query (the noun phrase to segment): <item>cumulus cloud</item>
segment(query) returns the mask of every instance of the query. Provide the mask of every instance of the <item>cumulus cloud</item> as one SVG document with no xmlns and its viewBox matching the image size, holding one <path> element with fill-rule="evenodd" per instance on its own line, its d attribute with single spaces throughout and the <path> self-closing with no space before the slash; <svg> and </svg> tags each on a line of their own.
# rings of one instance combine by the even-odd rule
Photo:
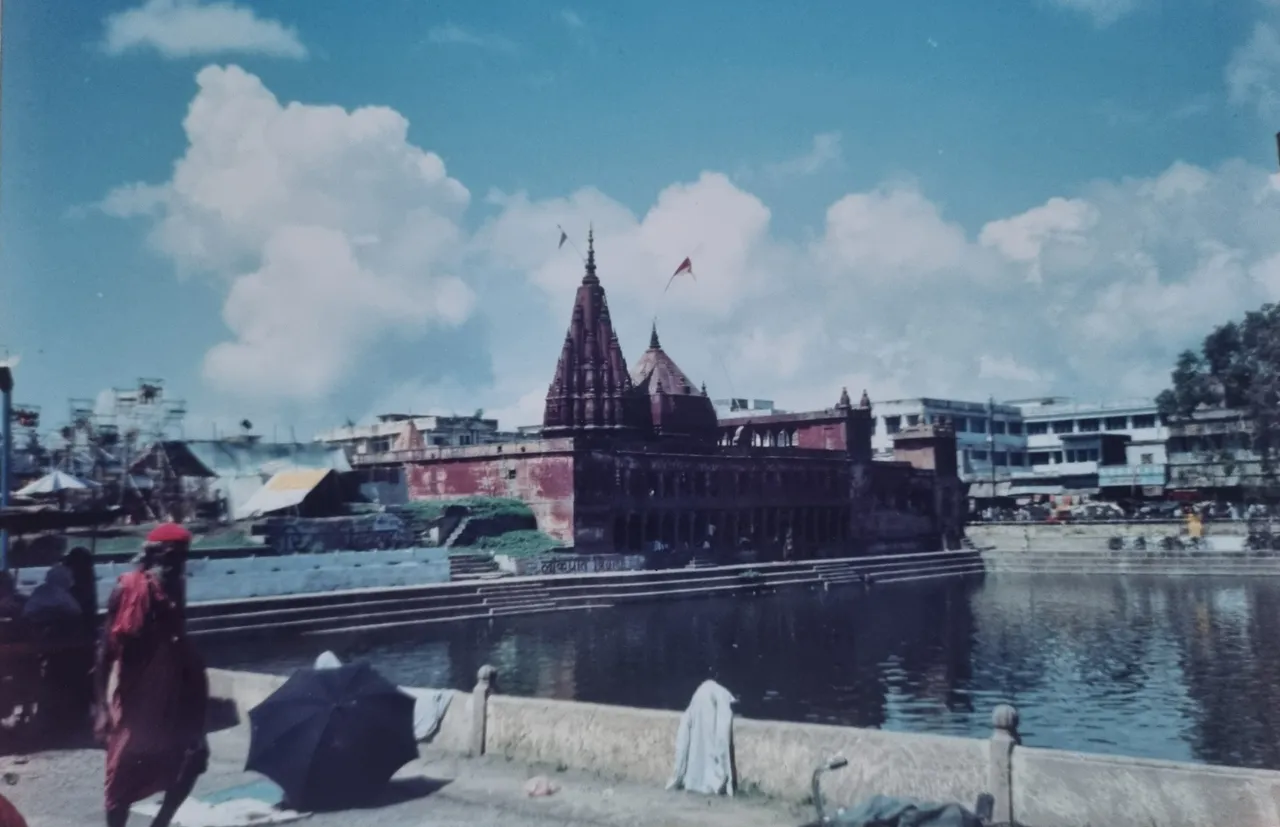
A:
<svg viewBox="0 0 1280 827">
<path fill-rule="evenodd" d="M 429 366 L 458 358 L 458 351 L 422 352 L 416 368 L 396 377 L 361 413 L 393 408 L 499 411 L 505 426 L 537 423 L 583 267 L 572 246 L 556 247 L 561 225 L 584 253 L 587 227 L 593 222 L 598 266 L 625 354 L 638 359 L 656 317 L 664 347 L 710 394 L 771 398 L 790 409 L 832 405 L 843 385 L 878 399 L 916 395 L 978 399 L 1060 392 L 1099 399 L 1152 395 L 1165 385 L 1174 355 L 1220 322 L 1280 295 L 1280 178 L 1238 160 L 1209 169 L 1178 162 L 1154 178 L 1101 181 L 974 227 L 963 226 L 912 181 L 892 181 L 838 198 L 807 237 L 791 239 L 774 230 L 770 206 L 717 171 L 669 185 L 641 212 L 590 186 L 551 199 L 498 191 L 487 196 L 483 215 L 467 218 L 468 192 L 432 153 L 408 143 L 405 119 L 389 109 L 282 104 L 253 76 L 233 67 L 203 70 L 185 124 L 189 145 L 168 182 L 123 186 L 104 199 L 103 209 L 148 222 L 150 244 L 184 272 L 209 275 L 226 290 L 222 313 L 230 338 L 209 344 L 204 378 L 215 387 L 266 400 L 318 400 L 383 360 L 380 342 L 418 342 L 429 332 L 482 322 L 490 338 L 474 344 L 492 376 L 483 388 L 431 378 Z M 698 279 L 666 280 L 684 257 L 692 258 Z"/>
<path fill-rule="evenodd" d="M 642 346 L 648 319 L 657 314 L 664 344 L 696 379 L 706 379 L 713 393 L 772 397 L 789 408 L 831 404 L 841 385 L 867 385 L 874 398 L 923 394 L 977 399 L 1051 392 L 1103 398 L 1153 395 L 1165 385 L 1174 354 L 1218 323 L 1273 297 L 1280 284 L 1280 242 L 1268 228 L 1280 219 L 1280 194 L 1264 171 L 1238 161 L 1209 169 L 1178 163 L 1153 178 L 1097 183 L 968 232 L 910 182 L 894 182 L 843 197 L 828 209 L 825 224 L 811 241 L 801 245 L 774 234 L 766 205 L 715 173 L 667 189 L 642 217 L 593 189 L 538 203 L 519 196 L 500 201 L 500 213 L 477 237 L 477 243 L 546 292 L 553 319 L 541 371 L 529 380 L 527 394 L 544 387 L 580 266 L 571 256 L 557 255 L 543 227 L 582 225 L 595 216 L 600 269 L 632 359 Z M 697 244 L 698 282 L 678 283 L 666 297 L 660 291 L 670 266 Z"/>
<path fill-rule="evenodd" d="M 500 34 L 476 32 L 454 24 L 445 24 L 432 28 L 428 33 L 428 40 L 434 44 L 470 47 L 492 52 L 511 55 L 519 52 L 519 46 L 514 41 Z"/>
<path fill-rule="evenodd" d="M 1229 101 L 1235 105 L 1254 109 L 1260 118 L 1267 121 L 1273 121 L 1280 116 L 1280 30 L 1271 22 L 1263 21 L 1255 24 L 1248 40 L 1235 50 L 1225 72 L 1225 78 Z"/>
<path fill-rule="evenodd" d="M 107 195 L 102 208 L 116 216 L 141 215 L 152 220 L 149 243 L 184 273 L 213 275 L 229 285 L 222 315 L 234 338 L 209 350 L 204 375 L 216 388 L 249 396 L 307 400 L 321 397 L 352 371 L 376 341 L 389 334 L 411 335 L 433 324 L 456 325 L 468 317 L 474 299 L 469 287 L 450 271 L 464 241 L 458 222 L 470 199 L 467 189 L 447 175 L 442 159 L 408 143 L 406 119 L 388 108 L 368 107 L 349 112 L 334 106 L 281 105 L 256 77 L 236 67 L 206 67 L 197 77 L 198 91 L 183 122 L 189 145 L 169 181 L 156 185 L 132 183 Z"/>
<path fill-rule="evenodd" d="M 205 2 L 201 0 L 148 0 L 140 6 L 110 15 L 106 20 L 102 47 L 107 54 L 118 55 L 133 51 L 152 50 L 167 58 L 205 57 L 225 53 L 249 53 L 283 58 L 300 59 L 307 57 L 307 51 L 294 29 L 278 21 L 259 17 L 252 9 L 232 2 Z"/>
<path fill-rule="evenodd" d="M 1097 26 L 1105 27 L 1138 10 L 1146 4 L 1147 0 L 1049 0 L 1055 5 L 1064 9 L 1082 14 L 1092 19 Z"/>
<path fill-rule="evenodd" d="M 1029 281 L 1042 282 L 1042 263 L 1046 247 L 1053 245 L 1072 245 L 1082 247 L 1088 244 L 1087 232 L 1095 226 L 1098 220 L 1097 210 L 1086 201 L 1075 199 L 1070 200 L 1056 197 L 1041 206 L 1033 208 L 1015 217 L 992 221 L 983 228 L 980 235 L 980 243 L 999 250 L 1008 260 L 1028 265 Z"/>
<path fill-rule="evenodd" d="M 837 132 L 819 133 L 813 137 L 810 149 L 801 155 L 777 163 L 766 165 L 765 173 L 775 178 L 787 178 L 811 176 L 833 165 L 839 164 L 843 157 L 841 142 L 841 134 Z"/>
</svg>

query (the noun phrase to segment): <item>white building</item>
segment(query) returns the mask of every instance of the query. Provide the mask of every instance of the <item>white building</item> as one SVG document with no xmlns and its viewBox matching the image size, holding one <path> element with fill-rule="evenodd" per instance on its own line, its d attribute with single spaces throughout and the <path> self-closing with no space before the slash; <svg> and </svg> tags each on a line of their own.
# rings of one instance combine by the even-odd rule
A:
<svg viewBox="0 0 1280 827">
<path fill-rule="evenodd" d="M 406 430 L 411 422 L 421 435 L 423 446 L 463 446 L 514 441 L 517 435 L 499 432 L 497 419 L 485 419 L 478 416 L 450 416 L 395 414 L 384 414 L 377 417 L 377 421 L 369 425 L 352 425 L 336 428 L 319 434 L 315 437 L 316 441 L 344 448 L 349 456 L 381 453 L 391 450 L 396 441 Z"/>
<path fill-rule="evenodd" d="M 877 458 L 890 460 L 893 456 L 892 435 L 903 429 L 924 424 L 932 424 L 940 419 L 948 419 L 953 423 L 957 440 L 957 459 L 962 478 L 972 481 L 987 481 L 993 476 L 1004 479 L 1025 469 L 1027 446 L 1020 409 L 1011 405 L 925 398 L 873 401 L 874 427 L 872 445 Z"/>
<path fill-rule="evenodd" d="M 1029 471 L 1042 478 L 1093 478 L 1094 483 L 1083 487 L 1144 489 L 1150 494 L 1158 493 L 1149 489 L 1164 487 L 1167 461 L 1166 445 L 1169 433 L 1152 400 L 1139 400 L 1110 403 L 1079 403 L 1063 396 L 1012 401 L 1006 404 L 1019 408 L 1025 423 Z M 1124 444 L 1122 456 L 1115 447 L 1121 440 Z M 1104 457 L 1103 452 L 1109 450 L 1112 456 Z"/>
<path fill-rule="evenodd" d="M 718 419 L 722 419 L 742 416 L 752 412 L 763 415 L 767 415 L 784 412 L 776 408 L 773 400 L 738 398 L 714 399 L 712 403 L 717 415 Z"/>
</svg>

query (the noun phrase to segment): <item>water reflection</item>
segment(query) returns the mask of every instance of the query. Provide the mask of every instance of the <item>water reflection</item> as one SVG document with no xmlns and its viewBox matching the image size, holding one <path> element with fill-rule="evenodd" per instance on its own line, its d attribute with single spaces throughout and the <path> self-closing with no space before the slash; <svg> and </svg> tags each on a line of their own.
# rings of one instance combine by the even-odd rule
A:
<svg viewBox="0 0 1280 827">
<path fill-rule="evenodd" d="M 785 594 L 766 598 L 695 601 L 457 625 L 393 639 L 341 638 L 269 647 L 215 649 L 208 654 L 215 665 L 287 671 L 308 662 L 325 646 L 345 657 L 367 657 L 400 683 L 470 689 L 479 665 L 494 663 L 504 692 L 668 709 L 682 708 L 700 681 L 713 677 L 741 697 L 740 713 L 751 717 L 833 723 L 986 737 L 993 705 L 1014 702 L 1022 713 L 1024 741 L 1031 745 L 1280 769 L 1280 584 L 1128 578 L 999 577 L 988 581 Z"/>
</svg>

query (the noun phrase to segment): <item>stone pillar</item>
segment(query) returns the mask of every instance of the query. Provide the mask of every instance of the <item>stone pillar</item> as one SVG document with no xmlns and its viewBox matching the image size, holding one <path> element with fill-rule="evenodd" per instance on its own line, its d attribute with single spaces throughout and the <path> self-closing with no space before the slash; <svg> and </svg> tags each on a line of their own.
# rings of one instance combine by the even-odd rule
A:
<svg viewBox="0 0 1280 827">
<path fill-rule="evenodd" d="M 1020 742 L 1017 730 L 1019 719 L 1018 711 L 1012 705 L 1000 704 L 995 707 L 992 714 L 993 731 L 989 745 L 989 772 L 988 789 L 994 800 L 992 822 L 996 824 L 1013 823 L 1013 775 L 1012 760 L 1014 749 Z"/>
<path fill-rule="evenodd" d="M 485 754 L 487 715 L 487 704 L 488 698 L 493 691 L 496 674 L 496 669 L 490 665 L 483 665 L 478 671 L 476 685 L 473 690 L 471 709 L 472 718 L 471 723 L 470 748 L 469 753 L 471 757 L 478 757 Z"/>
</svg>

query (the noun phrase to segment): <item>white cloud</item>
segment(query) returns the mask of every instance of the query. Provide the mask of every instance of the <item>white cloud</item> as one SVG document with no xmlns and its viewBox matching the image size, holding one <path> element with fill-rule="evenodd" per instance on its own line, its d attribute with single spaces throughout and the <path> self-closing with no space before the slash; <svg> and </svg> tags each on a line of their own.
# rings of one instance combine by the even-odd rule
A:
<svg viewBox="0 0 1280 827">
<path fill-rule="evenodd" d="M 841 134 L 837 132 L 819 133 L 813 137 L 811 148 L 802 155 L 777 163 L 766 165 L 765 172 L 775 178 L 787 178 L 811 176 L 830 166 L 839 164 L 843 157 L 841 142 Z"/>
<path fill-rule="evenodd" d="M 108 54 L 119 55 L 127 52 L 151 49 L 168 58 L 204 57 L 227 53 L 247 53 L 294 59 L 306 58 L 307 51 L 294 29 L 274 20 L 259 17 L 251 8 L 226 1 L 207 2 L 200 0 L 147 0 L 141 6 L 110 15 L 106 20 L 102 47 Z"/>
<path fill-rule="evenodd" d="M 349 112 L 335 106 L 281 105 L 257 78 L 236 67 L 210 67 L 198 73 L 198 90 L 184 123 L 189 144 L 170 181 L 160 185 L 126 185 L 107 196 L 102 206 L 114 215 L 151 215 L 150 243 L 183 273 L 210 273 L 229 284 L 223 317 L 234 338 L 208 351 L 204 375 L 216 388 L 251 397 L 307 400 L 323 397 L 358 366 L 374 343 L 390 335 L 411 335 L 433 324 L 456 325 L 469 315 L 473 299 L 470 289 L 450 272 L 464 241 L 458 221 L 470 198 L 465 187 L 448 177 L 440 157 L 407 144 L 407 121 L 391 109 L 370 107 Z"/>
<path fill-rule="evenodd" d="M 276 402 L 318 400 L 386 361 L 385 343 L 418 343 L 425 331 L 479 324 L 485 336 L 449 350 L 418 351 L 414 364 L 391 378 L 374 406 L 499 411 L 505 426 L 535 423 L 563 340 L 582 264 L 569 245 L 557 250 L 560 224 L 584 253 L 587 226 L 594 221 L 598 266 L 625 354 L 638 359 L 656 315 L 664 348 L 712 394 L 771 398 L 790 409 L 833 404 L 843 385 L 878 399 L 916 395 L 980 399 L 1054 392 L 1097 398 L 1152 395 L 1164 386 L 1175 354 L 1221 322 L 1280 295 L 1280 177 L 1237 160 L 1211 169 L 1178 163 L 1153 178 L 1100 182 L 973 228 L 963 227 L 913 182 L 893 181 L 836 199 L 811 237 L 799 242 L 776 233 L 768 205 L 717 171 L 670 185 L 641 213 L 590 187 L 547 200 L 498 191 L 487 198 L 488 215 L 471 229 L 464 220 L 469 194 L 434 154 L 407 143 L 405 119 L 389 109 L 280 104 L 256 78 L 236 68 L 203 70 L 185 125 L 190 145 L 167 183 L 123 187 L 104 200 L 104 209 L 149 221 L 151 244 L 181 271 L 211 274 L 224 289 L 228 342 L 209 344 L 204 377 L 216 388 Z M 478 380 L 442 379 L 433 368 L 474 352 Z M 679 279 L 664 293 L 669 274 L 689 255 L 698 279 Z"/>
<path fill-rule="evenodd" d="M 1042 281 L 1042 264 L 1047 247 L 1051 245 L 1087 245 L 1088 239 L 1086 233 L 1096 225 L 1098 218 L 1097 210 L 1086 201 L 1052 198 L 1044 205 L 1032 209 L 1010 219 L 992 221 L 983 228 L 980 235 L 980 242 L 999 251 L 1010 260 L 1028 265 L 1029 280 L 1036 282 Z"/>
<path fill-rule="evenodd" d="M 1092 19 L 1097 26 L 1106 27 L 1126 16 L 1137 11 L 1145 5 L 1148 0 L 1050 0 L 1053 4 L 1062 8 L 1082 14 Z"/>
<path fill-rule="evenodd" d="M 978 358 L 978 379 L 997 380 L 1016 382 L 1040 382 L 1044 380 L 1040 372 L 1021 364 L 1013 357 L 1008 355 L 994 356 L 984 354 Z"/>
<path fill-rule="evenodd" d="M 432 28 L 428 33 L 428 41 L 440 45 L 454 45 L 470 47 L 502 54 L 516 54 L 519 50 L 519 45 L 501 34 L 476 32 L 454 24 L 445 24 Z"/>
<path fill-rule="evenodd" d="M 1229 101 L 1234 105 L 1253 108 L 1260 118 L 1267 121 L 1273 121 L 1280 116 L 1280 34 L 1275 25 L 1268 22 L 1258 22 L 1254 27 L 1248 40 L 1234 51 L 1225 73 Z"/>
</svg>

